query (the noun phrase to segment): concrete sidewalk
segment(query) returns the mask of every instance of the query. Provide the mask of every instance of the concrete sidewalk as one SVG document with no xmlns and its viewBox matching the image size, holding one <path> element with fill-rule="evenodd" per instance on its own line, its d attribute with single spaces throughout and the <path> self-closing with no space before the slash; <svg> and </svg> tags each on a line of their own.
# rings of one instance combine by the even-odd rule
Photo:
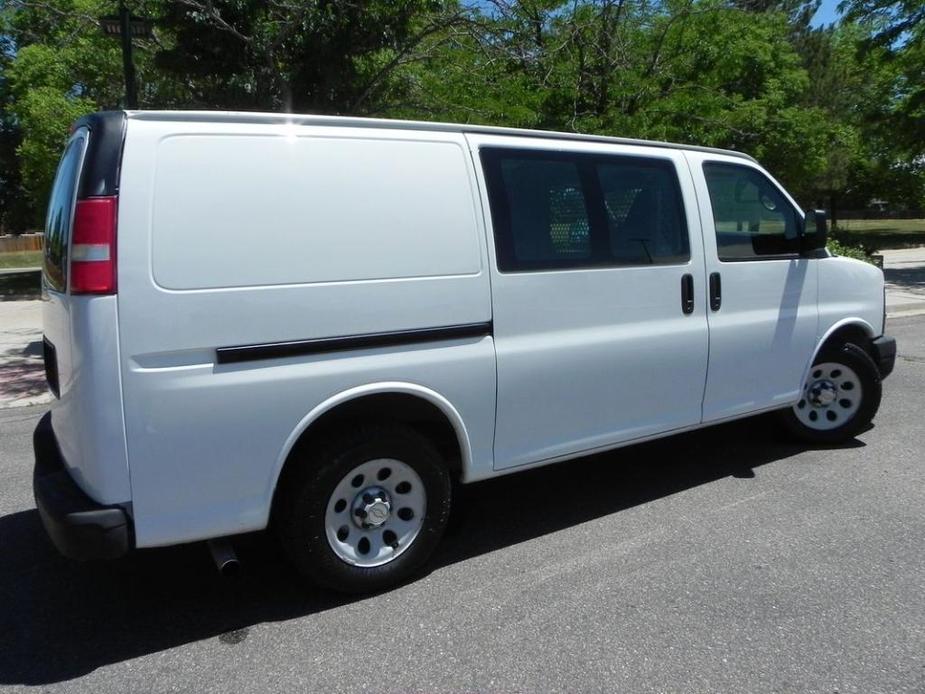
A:
<svg viewBox="0 0 925 694">
<path fill-rule="evenodd" d="M 917 248 L 894 250 L 885 250 L 881 252 L 884 258 L 884 272 L 886 283 L 886 300 L 888 317 L 895 317 L 925 314 L 925 248 Z"/>
<path fill-rule="evenodd" d="M 41 301 L 35 300 L 19 301 L 0 301 L 0 409 L 49 402 L 52 398 L 46 386 L 42 353 Z"/>
</svg>

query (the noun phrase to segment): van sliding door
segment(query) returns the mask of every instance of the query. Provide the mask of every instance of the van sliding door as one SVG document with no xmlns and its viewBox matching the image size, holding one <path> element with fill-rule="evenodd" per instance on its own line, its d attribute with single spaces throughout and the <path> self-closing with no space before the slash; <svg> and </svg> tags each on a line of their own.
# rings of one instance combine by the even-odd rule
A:
<svg viewBox="0 0 925 694">
<path fill-rule="evenodd" d="M 470 145 L 482 168 L 482 184 L 492 227 L 491 281 L 498 382 L 495 467 L 505 468 L 567 456 L 700 423 L 707 360 L 707 328 L 702 250 L 692 182 L 682 155 L 668 150 L 569 143 L 570 151 L 562 152 L 562 142 L 470 135 Z"/>
</svg>

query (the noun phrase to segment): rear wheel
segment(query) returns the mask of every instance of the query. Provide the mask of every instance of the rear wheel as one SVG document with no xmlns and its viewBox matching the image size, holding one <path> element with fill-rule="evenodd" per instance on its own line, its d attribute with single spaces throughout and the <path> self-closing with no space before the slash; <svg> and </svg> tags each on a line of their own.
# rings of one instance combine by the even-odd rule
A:
<svg viewBox="0 0 925 694">
<path fill-rule="evenodd" d="M 429 558 L 444 532 L 451 504 L 451 483 L 445 463 L 431 442 L 412 428 L 401 425 L 376 425 L 345 431 L 329 439 L 325 445 L 307 452 L 298 469 L 287 479 L 280 495 L 276 526 L 284 548 L 301 573 L 316 583 L 341 592 L 358 593 L 382 590 L 409 577 Z"/>
<path fill-rule="evenodd" d="M 846 343 L 840 346 L 823 350 L 810 370 L 800 400 L 791 408 L 782 412 L 783 421 L 790 431 L 800 439 L 814 443 L 841 443 L 852 438 L 869 424 L 878 410 L 882 392 L 880 377 L 875 364 L 863 349 L 854 344 Z"/>
</svg>

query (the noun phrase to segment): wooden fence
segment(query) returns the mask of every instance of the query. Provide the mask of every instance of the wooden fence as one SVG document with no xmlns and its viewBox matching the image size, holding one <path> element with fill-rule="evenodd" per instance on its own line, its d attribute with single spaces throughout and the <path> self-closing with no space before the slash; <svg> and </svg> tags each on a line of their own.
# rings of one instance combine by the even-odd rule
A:
<svg viewBox="0 0 925 694">
<path fill-rule="evenodd" d="M 43 247 L 43 234 L 39 233 L 32 234 L 12 235 L 0 236 L 0 253 L 6 252 L 25 251 L 41 251 Z"/>
</svg>

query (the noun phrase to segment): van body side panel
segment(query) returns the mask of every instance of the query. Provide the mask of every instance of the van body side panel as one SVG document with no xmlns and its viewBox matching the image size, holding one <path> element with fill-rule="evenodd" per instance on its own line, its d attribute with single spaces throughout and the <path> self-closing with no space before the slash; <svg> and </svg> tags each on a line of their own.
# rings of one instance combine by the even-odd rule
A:
<svg viewBox="0 0 925 694">
<path fill-rule="evenodd" d="M 425 385 L 452 403 L 467 426 L 474 457 L 490 453 L 479 446 L 490 441 L 493 424 L 494 352 L 491 337 L 456 340 L 438 345 L 317 356 L 304 360 L 297 358 L 235 364 L 151 369 L 132 368 L 128 381 L 135 390 L 145 389 L 145 398 L 136 405 L 127 400 L 133 478 L 135 527 L 138 546 L 168 544 L 253 530 L 265 527 L 275 483 L 276 464 L 290 435 L 309 411 L 336 394 L 366 385 L 397 381 Z"/>
<path fill-rule="evenodd" d="M 845 257 L 831 257 L 818 259 L 819 285 L 819 335 L 820 339 L 837 323 L 847 320 L 868 324 L 873 331 L 873 336 L 878 336 L 883 332 L 884 304 L 884 279 L 882 271 L 868 263 Z"/>
<path fill-rule="evenodd" d="M 480 267 L 478 239 L 473 235 L 474 209 L 470 197 L 459 192 L 468 188 L 465 152 L 455 141 L 385 139 L 358 133 L 351 137 L 298 136 L 182 135 L 165 138 L 159 143 L 153 207 L 153 273 L 156 284 L 169 290 L 259 286 L 478 274 Z"/>
<path fill-rule="evenodd" d="M 479 162 L 481 148 L 510 151 L 527 161 L 546 161 L 550 156 L 569 166 L 572 156 L 590 156 L 596 162 L 658 161 L 676 180 L 682 206 L 681 219 L 689 238 L 689 259 L 661 264 L 620 265 L 574 269 L 545 269 L 507 272 L 499 270 L 497 248 L 490 246 L 494 331 L 498 365 L 498 396 L 494 462 L 497 470 L 526 465 L 699 424 L 707 362 L 708 342 L 704 286 L 703 254 L 696 200 L 686 162 L 681 153 L 628 146 L 562 142 L 468 135 L 474 159 Z M 526 192 L 519 193 L 525 218 L 533 201 L 542 207 L 544 186 L 524 174 Z M 697 298 L 692 313 L 682 311 L 682 277 L 690 274 Z M 487 219 L 491 205 L 484 169 L 479 173 Z M 525 234 L 538 225 L 546 229 L 543 209 L 522 230 Z"/>
<path fill-rule="evenodd" d="M 489 335 L 471 335 L 436 341 L 218 363 L 217 349 L 491 323 L 490 291 L 473 172 L 461 135 L 254 124 L 138 121 L 129 119 L 120 202 L 119 304 L 126 421 L 132 477 L 134 521 L 138 546 L 162 545 L 264 528 L 285 443 L 310 411 L 342 392 L 386 381 L 420 385 L 447 399 L 465 420 L 474 465 L 490 466 L 494 421 L 495 374 L 493 338 Z"/>
</svg>

